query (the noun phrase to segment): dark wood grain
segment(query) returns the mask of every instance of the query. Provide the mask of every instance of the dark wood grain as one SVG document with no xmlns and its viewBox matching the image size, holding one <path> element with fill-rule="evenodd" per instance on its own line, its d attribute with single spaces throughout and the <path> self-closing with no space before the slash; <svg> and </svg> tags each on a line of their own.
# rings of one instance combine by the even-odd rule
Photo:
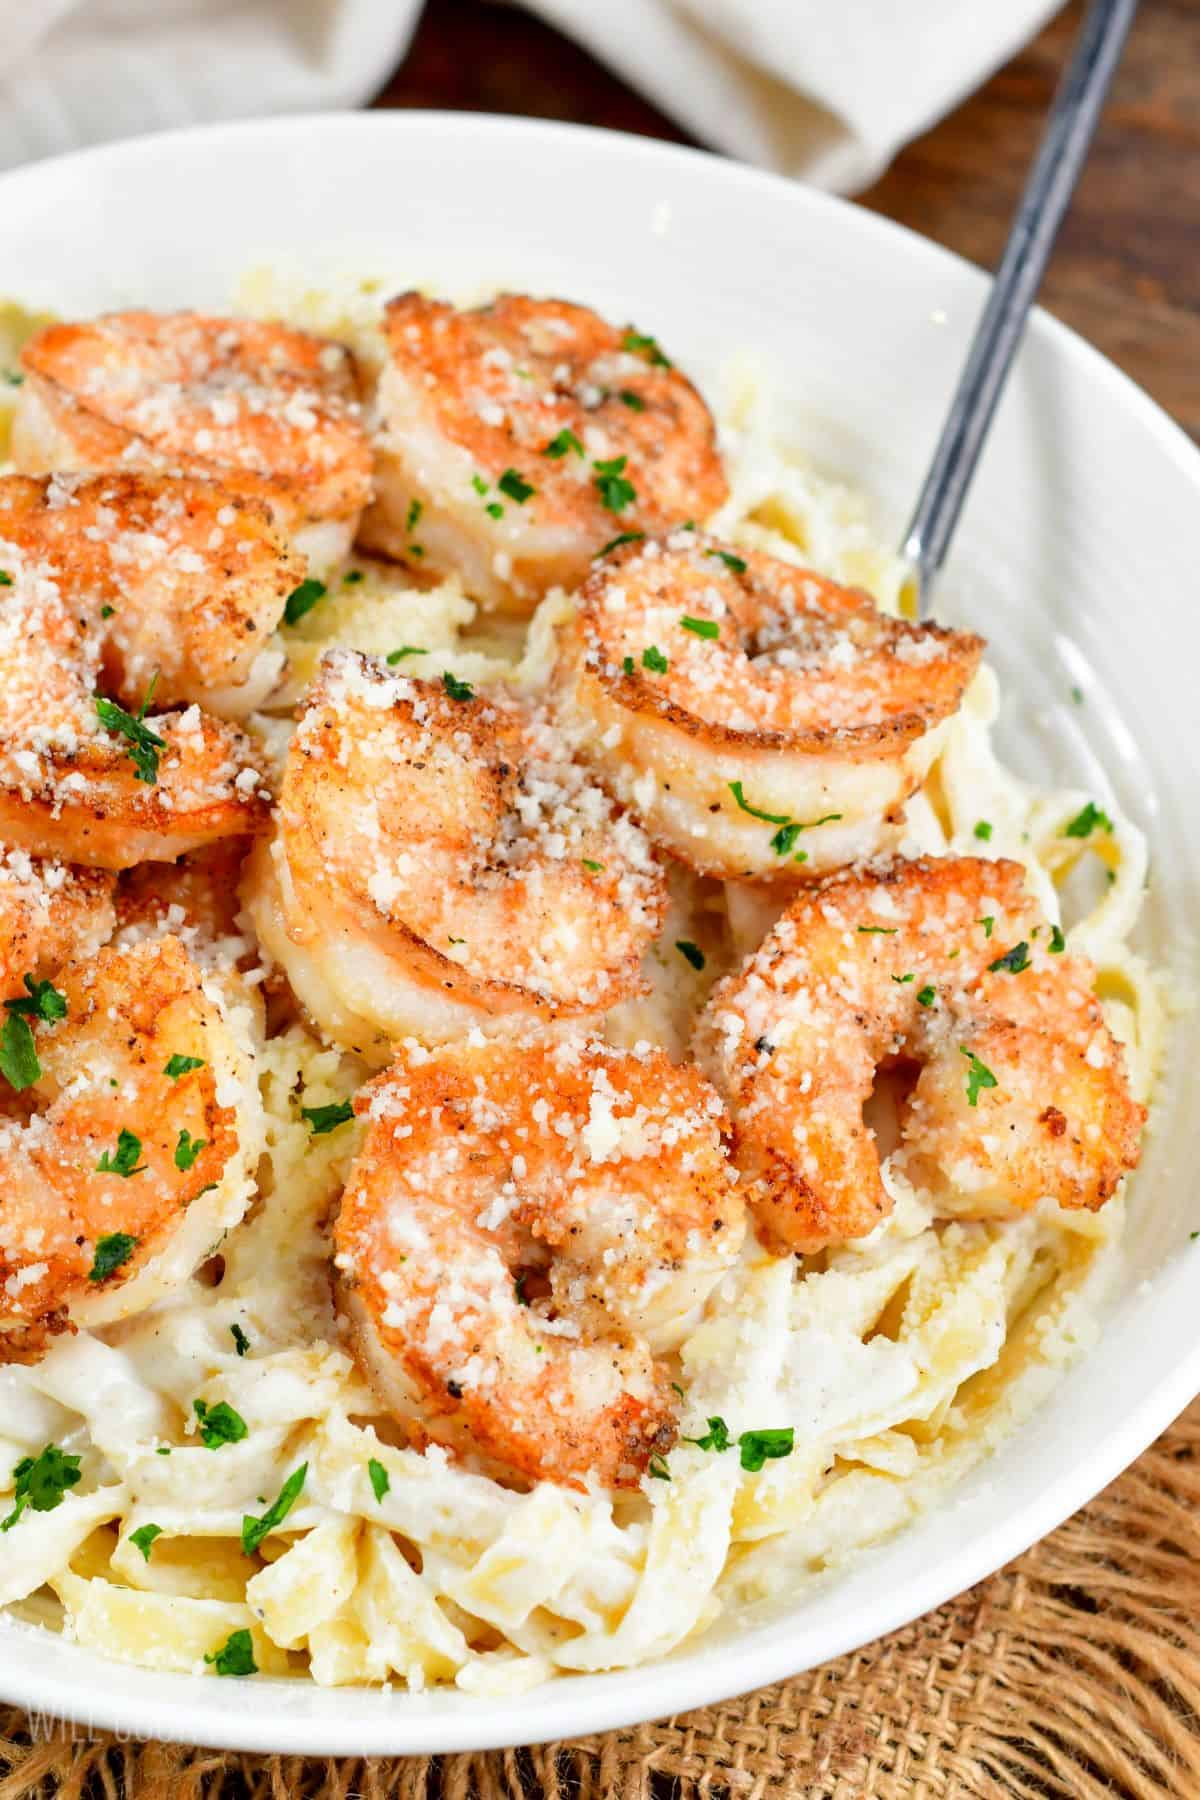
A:
<svg viewBox="0 0 1200 1800">
<path fill-rule="evenodd" d="M 1043 302 L 1127 371 L 1193 434 L 1200 439 L 1200 0 L 1143 0 L 1109 106 L 1047 278 Z M 989 268 L 997 259 L 1058 77 L 1082 12 L 1076 2 L 966 103 L 906 149 L 860 201 Z M 491 111 L 584 122 L 687 143 L 687 134 L 579 48 L 523 11 L 482 0 L 429 0 L 409 54 L 376 103 L 380 105 Z"/>
</svg>

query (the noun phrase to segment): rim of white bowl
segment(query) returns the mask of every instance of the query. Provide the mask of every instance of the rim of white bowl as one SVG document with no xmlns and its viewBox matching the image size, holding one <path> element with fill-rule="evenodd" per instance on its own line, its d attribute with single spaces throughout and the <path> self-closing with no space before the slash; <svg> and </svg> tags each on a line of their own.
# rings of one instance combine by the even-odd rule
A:
<svg viewBox="0 0 1200 1800">
<path fill-rule="evenodd" d="M 378 1688 L 313 1689 L 314 1711 L 271 1716 L 271 1696 L 298 1684 L 274 1677 L 254 1684 L 262 1703 L 253 1711 L 224 1705 L 225 1687 L 201 1677 L 152 1671 L 96 1657 L 109 1679 L 101 1688 L 75 1674 L 26 1676 L 20 1665 L 21 1631 L 0 1626 L 0 1686 L 7 1701 L 60 1721 L 86 1717 L 89 1727 L 236 1751 L 337 1755 L 450 1754 L 549 1742 L 608 1731 L 727 1701 L 847 1654 L 928 1614 L 1003 1567 L 1085 1505 L 1140 1455 L 1200 1391 L 1200 1321 L 1196 1344 L 1087 1455 L 963 1550 L 894 1584 L 865 1627 L 851 1619 L 838 1631 L 823 1631 L 819 1656 L 804 1650 L 804 1622 L 779 1642 L 787 1616 L 748 1630 L 744 1636 L 619 1671 L 566 1677 L 516 1696 L 393 1693 L 385 1710 Z M 185 127 L 77 150 L 0 174 L 0 207 L 10 189 L 72 165 L 141 159 L 204 136 L 215 143 L 312 133 L 417 135 L 446 130 L 463 137 L 523 136 L 533 142 L 591 140 L 612 157 L 704 166 L 713 180 L 735 188 L 770 190 L 817 214 L 852 215 L 863 234 L 902 241 L 936 269 L 939 263 L 966 274 L 983 302 L 987 272 L 905 226 L 788 178 L 698 149 L 602 128 L 489 113 L 383 109 L 363 112 L 302 113 Z M 1027 329 L 1109 388 L 1200 491 L 1200 449 L 1148 394 L 1080 335 L 1039 307 Z M 134 1688 L 142 1676 L 170 1686 L 170 1693 L 120 1696 L 117 1683 Z"/>
</svg>

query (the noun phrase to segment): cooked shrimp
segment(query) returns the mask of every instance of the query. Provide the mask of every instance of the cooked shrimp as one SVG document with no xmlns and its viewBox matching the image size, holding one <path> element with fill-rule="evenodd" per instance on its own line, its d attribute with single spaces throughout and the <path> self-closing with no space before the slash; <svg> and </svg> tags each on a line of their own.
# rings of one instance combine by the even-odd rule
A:
<svg viewBox="0 0 1200 1800">
<path fill-rule="evenodd" d="M 1062 933 L 1050 925 L 1023 887 L 1024 871 L 1014 862 L 946 857 L 848 871 L 798 896 L 749 962 L 715 989 L 697 1034 L 697 1052 L 734 1110 L 736 1159 L 755 1186 L 750 1198 L 765 1236 L 777 1247 L 809 1251 L 869 1232 L 891 1209 L 874 1140 L 862 1117 L 879 1065 L 895 1061 L 921 1069 L 900 1117 L 901 1140 L 893 1163 L 945 1216 L 1004 1217 L 1051 1199 L 1064 1207 L 1098 1209 L 1137 1161 L 1144 1109 L 1131 1098 L 1120 1049 L 1103 1020 L 1090 963 L 1066 953 Z"/>
<path fill-rule="evenodd" d="M 409 292 L 388 303 L 386 318 L 389 359 L 378 386 L 382 424 L 377 443 L 377 501 L 364 520 L 363 542 L 424 571 L 461 574 L 466 591 L 486 606 L 526 612 L 554 584 L 575 585 L 600 547 L 623 531 L 662 531 L 687 518 L 705 517 L 726 499 L 727 488 L 710 413 L 692 384 L 670 364 L 653 339 L 612 327 L 587 307 L 506 294 L 471 312 Z"/>
<path fill-rule="evenodd" d="M 354 1102 L 369 1122 L 365 1144 L 343 1195 L 334 1233 L 342 1301 L 370 1380 L 386 1405 L 402 1417 L 416 1416 L 435 1439 L 530 1479 L 636 1486 L 652 1454 L 668 1449 L 674 1437 L 674 1404 L 666 1370 L 655 1356 L 678 1342 L 738 1253 L 744 1229 L 743 1207 L 723 1147 L 721 1101 L 694 1067 L 677 1067 L 657 1048 L 631 1053 L 577 1037 L 557 1043 L 458 1042 L 427 1053 L 412 1044 Z"/>
<path fill-rule="evenodd" d="M 690 530 L 621 547 L 597 563 L 560 632 L 555 680 L 560 718 L 570 740 L 661 844 L 702 872 L 727 878 L 794 883 L 898 843 L 904 802 L 922 781 L 940 741 L 938 726 L 956 710 L 981 657 L 983 641 L 969 634 L 903 622 L 879 612 L 868 596 L 757 552 L 742 551 Z"/>
<path fill-rule="evenodd" d="M 249 966 L 259 959 L 242 926 L 239 885 L 249 841 L 231 838 L 216 842 L 168 864 L 147 862 L 120 875 L 115 896 L 117 942 L 134 943 L 148 936 L 176 935 L 199 964 L 241 962 Z"/>
<path fill-rule="evenodd" d="M 641 987 L 640 960 L 665 910 L 665 884 L 643 835 L 566 756 L 544 717 L 507 699 L 475 697 L 448 672 L 444 685 L 397 676 L 358 653 L 338 649 L 325 657 L 288 752 L 272 844 L 252 856 L 246 894 L 257 933 L 315 1019 L 336 1042 L 370 1053 L 407 1034 L 434 1041 L 478 1026 L 499 1031 L 604 1011 Z"/>
<path fill-rule="evenodd" d="M 25 850 L 0 846 L 0 1001 L 22 996 L 27 980 L 42 979 L 71 956 L 89 957 L 111 936 L 115 922 L 113 899 L 114 878 L 109 874 L 32 856 Z"/>
<path fill-rule="evenodd" d="M 211 482 L 154 475 L 113 473 L 95 478 L 0 476 L 0 562 L 11 547 L 61 588 L 77 618 L 84 619 L 101 635 L 105 690 L 136 706 L 153 678 L 159 702 L 193 702 L 226 716 L 241 716 L 262 702 L 281 677 L 285 659 L 268 641 L 282 615 L 288 595 L 303 578 L 304 564 L 284 542 L 262 502 L 239 498 Z"/>
<path fill-rule="evenodd" d="M 5 550 L 7 583 L 0 593 L 0 842 L 99 868 L 120 869 L 144 860 L 168 860 L 214 839 L 251 834 L 265 818 L 268 802 L 265 780 L 253 744 L 236 726 L 208 718 L 195 705 L 181 712 L 143 716 L 150 690 L 135 714 L 98 693 L 103 635 L 56 583 L 8 546 Z"/>
<path fill-rule="evenodd" d="M 0 1088 L 0 1361 L 35 1360 L 60 1331 L 104 1324 L 144 1308 L 185 1279 L 244 1210 L 251 1188 L 240 1111 L 258 1104 L 242 1050 L 179 942 L 168 938 L 130 948 L 105 948 L 93 960 L 72 962 L 53 978 L 53 1002 L 19 1015 L 27 1063 L 8 1055 Z"/>
<path fill-rule="evenodd" d="M 302 553 L 324 568 L 348 553 L 372 483 L 370 447 L 360 415 L 356 370 L 346 346 L 274 323 L 185 313 L 161 314 L 134 311 L 45 327 L 25 344 L 21 358 L 25 375 L 13 423 L 12 454 L 23 473 L 144 469 L 212 477 L 237 494 L 266 501 Z"/>
</svg>

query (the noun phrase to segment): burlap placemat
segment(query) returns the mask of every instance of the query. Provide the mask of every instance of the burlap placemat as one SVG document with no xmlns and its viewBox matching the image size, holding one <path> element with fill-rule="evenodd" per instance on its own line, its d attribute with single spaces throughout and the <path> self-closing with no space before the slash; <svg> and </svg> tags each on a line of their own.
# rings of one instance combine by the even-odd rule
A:
<svg viewBox="0 0 1200 1800">
<path fill-rule="evenodd" d="M 220 1754 L 176 1746 L 60 1738 L 32 1743 L 22 1714 L 0 1711 L 0 1800 L 369 1800 L 753 1800 L 775 1795 L 804 1800 L 992 1800 L 999 1798 L 1199 1800 L 1200 1771 L 1200 1406 L 1198 1401 L 1129 1471 L 1060 1530 L 1019 1560 L 936 1613 L 860 1652 L 748 1698 L 632 1730 L 524 1751 L 429 1759 L 331 1760 Z"/>
</svg>

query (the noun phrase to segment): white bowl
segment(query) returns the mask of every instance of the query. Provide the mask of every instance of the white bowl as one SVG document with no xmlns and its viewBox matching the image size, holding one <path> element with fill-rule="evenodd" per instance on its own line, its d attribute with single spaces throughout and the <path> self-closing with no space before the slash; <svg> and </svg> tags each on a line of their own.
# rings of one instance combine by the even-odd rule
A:
<svg viewBox="0 0 1200 1800">
<path fill-rule="evenodd" d="M 789 430 L 824 464 L 872 493 L 883 533 L 899 537 L 986 288 L 980 273 L 905 231 L 824 195 L 701 154 L 607 133 L 485 117 L 410 113 L 292 119 L 175 133 L 59 159 L 0 180 L 1 285 L 25 303 L 84 313 L 128 305 L 227 304 L 233 281 L 254 262 L 402 269 L 413 283 L 506 285 L 579 299 L 661 335 L 702 380 L 735 348 L 753 349 L 767 365 Z M 750 1630 L 733 1621 L 649 1669 L 567 1679 L 514 1699 L 319 1688 L 307 1683 L 213 1681 L 116 1666 L 69 1644 L 0 1623 L 0 1694 L 38 1712 L 123 1731 L 237 1748 L 365 1754 L 474 1749 L 570 1737 L 710 1703 L 825 1661 L 908 1622 L 996 1569 L 1083 1504 L 1153 1439 L 1200 1388 L 1200 1246 L 1188 1237 L 1199 1224 L 1200 1108 L 1187 1105 L 1188 1072 L 1200 1062 L 1200 1023 L 1195 1013 L 1178 1021 L 1167 1078 L 1133 1189 L 1126 1264 L 1098 1346 L 1069 1372 L 1039 1413 L 941 1507 L 852 1569 Z M 984 629 L 1009 693 L 1002 748 L 1025 774 L 1074 778 L 1100 799 L 1110 792 L 1150 834 L 1153 861 L 1146 943 L 1184 976 L 1200 884 L 1200 806 L 1196 799 L 1195 678 L 1199 662 L 1200 454 L 1152 403 L 1078 338 L 1039 315 L 1011 380 L 939 594 L 943 616 Z M 1082 674 L 1090 695 L 1084 709 L 1067 700 Z"/>
</svg>

